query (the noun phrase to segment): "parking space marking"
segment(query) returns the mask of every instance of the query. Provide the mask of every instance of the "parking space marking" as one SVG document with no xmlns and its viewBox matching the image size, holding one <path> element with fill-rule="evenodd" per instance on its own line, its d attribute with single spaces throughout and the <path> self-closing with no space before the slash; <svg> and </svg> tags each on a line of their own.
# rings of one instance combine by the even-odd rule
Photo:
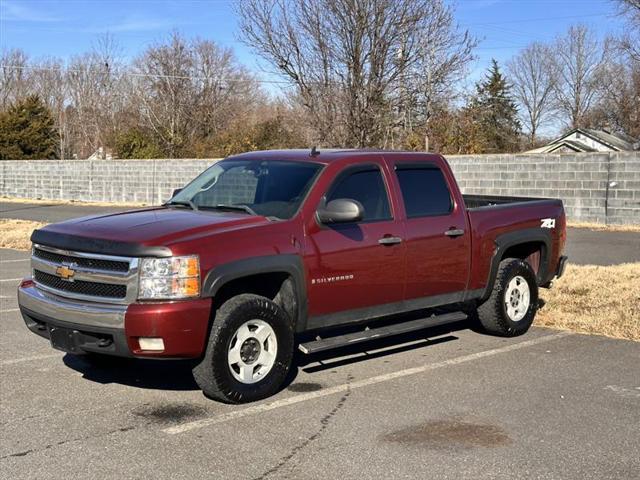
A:
<svg viewBox="0 0 640 480">
<path fill-rule="evenodd" d="M 0 282 L 15 282 L 23 280 L 24 279 L 20 277 L 20 278 L 2 279 L 0 279 Z"/>
<path fill-rule="evenodd" d="M 11 365 L 31 361 L 42 360 L 52 358 L 57 358 L 63 355 L 62 351 L 61 353 L 50 354 L 36 355 L 28 357 L 22 357 L 14 359 L 8 360 L 0 361 L 0 365 L 4 366 L 7 365 Z"/>
<path fill-rule="evenodd" d="M 5 313 L 16 312 L 20 310 L 17 308 L 15 309 L 10 309 L 4 310 L 0 310 L 0 313 Z"/>
<path fill-rule="evenodd" d="M 26 262 L 30 261 L 30 258 L 26 258 L 28 259 L 21 259 L 5 260 L 1 260 L 0 263 L 11 263 Z"/>
<path fill-rule="evenodd" d="M 488 350 L 458 357 L 451 359 L 372 377 L 351 383 L 338 385 L 330 388 L 298 395 L 268 403 L 249 407 L 212 417 L 185 423 L 161 430 L 165 433 L 173 435 L 253 415 L 315 399 L 392 380 L 429 371 L 448 366 L 456 365 L 503 353 L 521 349 L 565 337 L 572 334 L 569 332 L 560 332 L 498 348 Z"/>
</svg>

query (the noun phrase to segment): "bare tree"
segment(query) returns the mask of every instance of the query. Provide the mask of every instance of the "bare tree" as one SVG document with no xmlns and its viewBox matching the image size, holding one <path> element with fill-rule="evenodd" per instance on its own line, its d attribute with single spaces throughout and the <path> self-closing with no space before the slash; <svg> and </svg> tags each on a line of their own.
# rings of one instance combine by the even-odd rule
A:
<svg viewBox="0 0 640 480">
<path fill-rule="evenodd" d="M 56 127 L 58 134 L 58 153 L 61 159 L 68 158 L 71 154 L 72 139 L 69 133 L 69 123 L 67 114 L 68 92 L 64 65 L 60 59 L 53 58 L 41 59 L 31 73 L 31 89 L 35 93 L 47 104 L 54 118 Z"/>
<path fill-rule="evenodd" d="M 479 42 L 466 31 L 461 31 L 455 22 L 453 9 L 440 0 L 433 0 L 424 6 L 429 10 L 424 13 L 418 45 L 418 52 L 415 64 L 409 68 L 409 82 L 405 74 L 401 76 L 402 85 L 401 92 L 406 95 L 402 105 L 405 115 L 401 119 L 404 130 L 410 132 L 417 128 L 424 128 L 428 140 L 430 119 L 441 105 L 448 103 L 455 97 L 454 90 L 458 82 L 466 71 L 467 66 L 474 58 L 473 51 Z"/>
<path fill-rule="evenodd" d="M 169 156 L 175 158 L 193 127 L 191 120 L 193 101 L 193 91 L 190 77 L 193 70 L 194 60 L 186 40 L 179 33 L 174 33 L 168 43 L 155 45 L 149 48 L 139 57 L 134 61 L 135 73 L 140 76 L 135 82 L 137 98 L 140 103 L 142 116 L 158 138 Z"/>
<path fill-rule="evenodd" d="M 566 35 L 557 39 L 553 48 L 555 52 L 554 56 L 558 78 L 556 83 L 555 94 L 557 105 L 559 111 L 571 128 L 576 128 L 584 125 L 587 114 L 597 99 L 600 87 L 599 74 L 604 63 L 604 50 L 593 33 L 584 25 L 571 26 Z"/>
<path fill-rule="evenodd" d="M 67 76 L 66 80 L 71 107 L 68 112 L 73 120 L 72 125 L 73 133 L 77 140 L 75 147 L 80 157 L 85 157 L 91 154 L 101 147 L 105 147 L 117 126 L 117 117 L 123 106 L 123 97 L 120 91 L 123 73 L 119 58 L 119 48 L 110 36 L 100 37 L 90 52 L 72 58 L 67 69 Z"/>
<path fill-rule="evenodd" d="M 255 106 L 255 100 L 262 97 L 262 92 L 256 79 L 244 68 L 239 65 L 231 50 L 218 47 L 214 42 L 198 39 L 189 41 L 175 32 L 166 43 L 157 44 L 149 48 L 135 60 L 133 73 L 134 97 L 132 104 L 136 105 L 143 122 L 154 134 L 165 152 L 172 157 L 190 152 L 196 138 L 203 139 L 217 135 L 228 126 L 235 117 L 244 116 L 246 122 Z"/>
<path fill-rule="evenodd" d="M 198 134 L 202 137 L 210 137 L 218 134 L 227 127 L 234 118 L 243 117 L 247 120 L 257 103 L 262 103 L 262 91 L 256 78 L 243 67 L 239 65 L 231 49 L 219 47 L 211 41 L 196 39 L 191 46 L 193 58 L 193 79 L 194 101 L 197 107 L 194 120 L 198 126 Z"/>
<path fill-rule="evenodd" d="M 529 134 L 529 139 L 531 146 L 535 143 L 537 131 L 549 118 L 554 106 L 554 90 L 556 86 L 557 74 L 550 47 L 537 42 L 528 46 L 507 63 L 508 73 L 511 78 L 514 94 L 519 104 L 521 120 Z"/>
<path fill-rule="evenodd" d="M 28 63 L 28 57 L 24 51 L 16 49 L 4 50 L 0 53 L 0 109 L 4 110 L 17 100 L 25 97 L 29 94 L 31 87 L 30 69 Z"/>
<path fill-rule="evenodd" d="M 594 127 L 609 130 L 628 135 L 635 139 L 640 138 L 640 63 L 622 61 L 609 63 L 603 71 L 603 92 L 600 100 L 589 117 L 590 124 Z"/>
<path fill-rule="evenodd" d="M 620 13 L 627 19 L 627 27 L 621 37 L 617 41 L 617 47 L 631 60 L 635 62 L 640 62 L 640 0 L 614 0 L 618 5 Z"/>
<path fill-rule="evenodd" d="M 442 1 L 420 0 L 241 0 L 236 3 L 240 17 L 241 39 L 261 56 L 292 85 L 297 96 L 308 111 L 319 143 L 353 146 L 379 145 L 390 126 L 396 124 L 396 114 L 406 115 L 407 109 L 401 107 L 409 92 L 417 90 L 415 71 L 420 63 L 457 64 L 451 57 L 469 49 L 472 42 L 469 37 L 460 39 L 457 34 L 437 37 L 445 40 L 445 44 L 437 45 L 434 38 L 438 23 L 449 10 Z"/>
</svg>

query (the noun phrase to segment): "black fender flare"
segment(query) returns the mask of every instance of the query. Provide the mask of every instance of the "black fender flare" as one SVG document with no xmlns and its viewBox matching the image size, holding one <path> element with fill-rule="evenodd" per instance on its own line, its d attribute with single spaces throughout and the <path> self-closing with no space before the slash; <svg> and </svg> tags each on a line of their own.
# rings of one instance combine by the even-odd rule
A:
<svg viewBox="0 0 640 480">
<path fill-rule="evenodd" d="M 297 304 L 297 318 L 294 319 L 296 331 L 300 332 L 306 330 L 307 316 L 307 301 L 304 265 L 301 256 L 294 254 L 278 254 L 248 258 L 219 265 L 211 269 L 204 278 L 202 292 L 202 297 L 215 297 L 218 291 L 228 282 L 245 277 L 258 274 L 277 273 L 285 273 L 289 274 L 293 282 Z"/>
<path fill-rule="evenodd" d="M 541 253 L 540 264 L 537 276 L 538 285 L 544 284 L 547 277 L 552 246 L 552 236 L 550 230 L 537 227 L 510 232 L 498 236 L 495 240 L 496 247 L 492 256 L 490 270 L 488 280 L 480 300 L 483 301 L 489 298 L 496 278 L 499 265 L 505 253 L 509 248 L 522 244 L 534 242 L 541 243 L 543 247 Z"/>
</svg>

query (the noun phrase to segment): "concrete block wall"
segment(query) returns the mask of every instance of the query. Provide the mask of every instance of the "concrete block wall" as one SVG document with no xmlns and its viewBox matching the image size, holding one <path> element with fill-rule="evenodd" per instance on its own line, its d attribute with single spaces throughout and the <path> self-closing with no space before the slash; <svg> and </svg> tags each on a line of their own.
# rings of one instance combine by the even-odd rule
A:
<svg viewBox="0 0 640 480">
<path fill-rule="evenodd" d="M 640 224 L 640 152 L 621 152 L 613 155 L 611 160 L 609 180 L 607 222 L 613 224 L 620 224 L 631 223 Z"/>
<path fill-rule="evenodd" d="M 158 160 L 75 160 L 53 161 L 49 160 L 33 161 L 0 161 L 0 196 L 27 198 L 57 199 L 85 201 L 128 202 L 156 204 L 169 199 L 174 188 L 181 188 L 218 159 L 188 159 L 174 160 L 160 159 Z"/>
<path fill-rule="evenodd" d="M 621 224 L 640 224 L 640 152 L 621 152 L 615 153 L 559 154 L 512 154 L 447 156 L 464 193 L 562 198 L 568 216 L 571 220 Z M 173 189 L 182 187 L 218 159 L 185 159 L 177 160 L 159 159 L 153 160 L 0 161 L 0 196 L 87 201 L 138 202 L 157 204 L 169 198 Z"/>
<path fill-rule="evenodd" d="M 499 195 L 562 198 L 568 218 L 578 221 L 624 224 L 640 224 L 640 152 L 621 152 L 616 153 L 558 154 L 511 154 L 447 156 L 448 160 L 464 193 Z"/>
</svg>

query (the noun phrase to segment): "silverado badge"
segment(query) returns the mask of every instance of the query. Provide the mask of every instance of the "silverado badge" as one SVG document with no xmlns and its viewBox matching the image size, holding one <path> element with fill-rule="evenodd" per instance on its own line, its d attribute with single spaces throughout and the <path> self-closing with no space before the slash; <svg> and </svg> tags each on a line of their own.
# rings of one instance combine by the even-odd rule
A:
<svg viewBox="0 0 640 480">
<path fill-rule="evenodd" d="M 63 279 L 72 281 L 74 276 L 75 272 L 74 270 L 64 265 L 59 267 L 56 270 L 56 274 Z"/>
</svg>

